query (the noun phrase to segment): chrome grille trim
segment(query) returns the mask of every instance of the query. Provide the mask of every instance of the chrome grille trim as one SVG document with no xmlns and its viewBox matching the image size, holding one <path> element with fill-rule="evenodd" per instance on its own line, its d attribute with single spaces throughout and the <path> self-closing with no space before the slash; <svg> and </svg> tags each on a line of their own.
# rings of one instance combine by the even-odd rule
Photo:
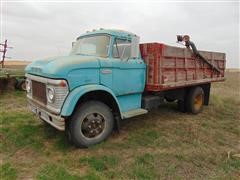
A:
<svg viewBox="0 0 240 180">
<path fill-rule="evenodd" d="M 48 84 L 57 85 L 62 81 L 60 80 L 50 79 L 38 76 L 36 76 L 29 74 L 25 74 L 25 77 L 29 78 L 28 79 L 44 83 L 44 84 Z"/>
<path fill-rule="evenodd" d="M 33 88 L 30 89 L 32 89 L 31 93 L 27 93 L 27 97 L 31 100 L 35 101 L 38 104 L 40 104 L 50 111 L 54 113 L 59 114 L 61 111 L 62 106 L 69 92 L 68 86 L 66 84 L 66 87 L 60 87 L 59 84 L 62 80 L 57 80 L 45 78 L 28 74 L 25 74 L 25 75 L 31 82 L 34 81 L 41 83 L 42 83 L 46 86 L 44 87 L 50 86 L 54 88 L 55 92 L 55 99 L 53 103 L 49 103 L 47 100 L 46 103 L 45 103 L 35 98 L 34 97 L 32 94 Z M 46 88 L 45 90 L 45 95 L 46 93 Z M 46 97 L 45 97 L 46 99 L 48 98 Z"/>
<path fill-rule="evenodd" d="M 32 98 L 37 100 L 38 101 L 39 101 L 45 105 L 47 104 L 46 91 L 46 84 L 36 81 L 32 81 L 34 80 L 30 81 L 33 83 L 31 83 L 32 87 Z"/>
</svg>

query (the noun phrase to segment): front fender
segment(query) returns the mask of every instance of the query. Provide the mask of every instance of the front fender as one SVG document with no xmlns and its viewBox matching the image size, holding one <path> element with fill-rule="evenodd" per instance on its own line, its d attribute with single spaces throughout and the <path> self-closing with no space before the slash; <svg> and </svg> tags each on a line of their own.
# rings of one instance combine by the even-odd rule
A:
<svg viewBox="0 0 240 180">
<path fill-rule="evenodd" d="M 64 116 L 69 116 L 73 113 L 74 109 L 77 104 L 78 100 L 85 94 L 92 91 L 96 91 L 100 90 L 105 91 L 112 95 L 112 96 L 115 100 L 121 113 L 121 108 L 118 101 L 116 97 L 112 91 L 112 90 L 104 86 L 100 85 L 92 84 L 93 85 L 88 85 L 80 86 L 76 88 L 72 91 L 70 93 L 67 97 L 62 108 L 61 115 Z"/>
</svg>

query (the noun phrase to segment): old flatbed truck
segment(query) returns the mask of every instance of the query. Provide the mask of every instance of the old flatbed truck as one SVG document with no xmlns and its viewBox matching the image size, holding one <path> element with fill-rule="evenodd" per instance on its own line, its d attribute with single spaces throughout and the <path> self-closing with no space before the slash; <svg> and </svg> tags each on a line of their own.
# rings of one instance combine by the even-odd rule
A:
<svg viewBox="0 0 240 180">
<path fill-rule="evenodd" d="M 120 120 L 143 114 L 158 106 L 165 101 L 176 101 L 181 111 L 196 114 L 200 112 L 205 104 L 208 106 L 211 82 L 224 81 L 225 59 L 225 54 L 216 52 L 198 51 L 193 43 L 190 41 L 188 36 L 178 36 L 178 41 L 184 41 L 188 48 L 182 48 L 170 46 L 160 43 L 149 43 L 139 44 L 139 37 L 132 33 L 120 30 L 101 29 L 87 32 L 79 37 L 73 44 L 72 50 L 68 56 L 58 57 L 35 61 L 26 67 L 26 82 L 27 96 L 30 109 L 41 119 L 62 131 L 66 130 L 70 141 L 78 147 L 87 147 L 99 143 L 107 138 L 115 126 L 118 128 Z"/>
</svg>

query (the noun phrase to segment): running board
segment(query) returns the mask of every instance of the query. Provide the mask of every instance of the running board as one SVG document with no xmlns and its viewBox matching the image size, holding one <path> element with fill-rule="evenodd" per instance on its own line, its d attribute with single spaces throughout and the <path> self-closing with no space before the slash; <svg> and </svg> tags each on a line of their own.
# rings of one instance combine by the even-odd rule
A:
<svg viewBox="0 0 240 180">
<path fill-rule="evenodd" d="M 123 112 L 122 115 L 123 119 L 125 119 L 140 115 L 145 114 L 148 112 L 147 110 L 139 108 L 140 109 L 129 110 L 131 111 Z"/>
</svg>

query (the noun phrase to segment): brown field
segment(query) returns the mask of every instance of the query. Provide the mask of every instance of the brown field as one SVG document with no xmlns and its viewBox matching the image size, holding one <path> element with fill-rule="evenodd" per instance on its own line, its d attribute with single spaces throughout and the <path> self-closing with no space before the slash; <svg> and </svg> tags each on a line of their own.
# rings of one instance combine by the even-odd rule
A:
<svg viewBox="0 0 240 180">
<path fill-rule="evenodd" d="M 14 65 L 29 65 L 27 64 L 31 63 L 31 61 L 19 60 L 6 60 L 5 63 L 5 65 L 11 65 L 9 66 Z"/>
<path fill-rule="evenodd" d="M 195 115 L 184 113 L 180 113 L 177 109 L 176 103 L 169 103 L 162 105 L 157 109 L 145 115 L 122 121 L 120 134 L 113 132 L 109 139 L 98 145 L 88 149 L 77 149 L 68 143 L 65 134 L 54 129 L 40 121 L 28 110 L 25 93 L 17 91 L 0 96 L 0 135 L 1 143 L 0 147 L 1 167 L 1 179 L 39 179 L 43 180 L 52 179 L 63 180 L 68 179 L 72 180 L 79 179 L 150 179 L 240 179 L 240 119 L 240 73 L 228 73 L 226 75 L 226 81 L 222 83 L 213 83 L 211 92 L 210 105 L 205 107 L 202 113 Z"/>
<path fill-rule="evenodd" d="M 31 64 L 31 61 L 27 61 L 15 60 L 6 60 L 4 63 L 5 68 L 21 69 L 25 68 L 30 62 Z"/>
<path fill-rule="evenodd" d="M 238 68 L 230 68 L 226 69 L 226 72 L 240 72 L 240 69 Z"/>
</svg>

